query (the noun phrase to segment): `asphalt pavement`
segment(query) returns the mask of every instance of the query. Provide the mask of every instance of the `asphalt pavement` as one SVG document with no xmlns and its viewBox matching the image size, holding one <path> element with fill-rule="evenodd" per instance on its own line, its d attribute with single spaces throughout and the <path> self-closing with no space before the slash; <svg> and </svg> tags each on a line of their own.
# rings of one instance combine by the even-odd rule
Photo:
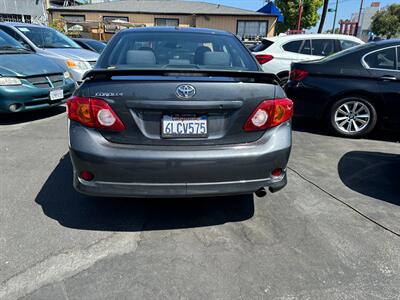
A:
<svg viewBox="0 0 400 300">
<path fill-rule="evenodd" d="M 367 139 L 352 140 L 330 136 L 319 124 L 295 122 L 292 153 L 288 173 L 288 186 L 282 191 L 259 199 L 253 195 L 217 198 L 171 199 L 108 199 L 87 197 L 77 194 L 72 187 L 72 170 L 69 156 L 65 109 L 60 108 L 16 116 L 0 116 L 0 299 L 303 299 L 400 299 L 400 135 L 396 133 L 377 133 Z"/>
</svg>

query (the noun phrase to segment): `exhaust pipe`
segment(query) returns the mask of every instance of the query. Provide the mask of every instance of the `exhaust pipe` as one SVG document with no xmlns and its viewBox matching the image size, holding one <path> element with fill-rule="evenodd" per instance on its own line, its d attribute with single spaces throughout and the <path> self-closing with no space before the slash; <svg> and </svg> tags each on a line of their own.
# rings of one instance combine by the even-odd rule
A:
<svg viewBox="0 0 400 300">
<path fill-rule="evenodd" d="M 265 197 L 267 194 L 267 192 L 265 188 L 261 188 L 255 192 L 256 196 L 260 198 Z"/>
</svg>

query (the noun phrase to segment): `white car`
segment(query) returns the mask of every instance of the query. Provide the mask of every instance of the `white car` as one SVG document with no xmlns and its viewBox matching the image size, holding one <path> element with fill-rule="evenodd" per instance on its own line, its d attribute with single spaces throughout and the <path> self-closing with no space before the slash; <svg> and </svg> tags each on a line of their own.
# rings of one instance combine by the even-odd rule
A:
<svg viewBox="0 0 400 300">
<path fill-rule="evenodd" d="M 252 49 L 252 51 L 265 72 L 276 74 L 281 79 L 281 84 L 285 84 L 288 80 L 291 63 L 294 62 L 319 59 L 329 55 L 346 49 L 360 44 L 364 44 L 364 42 L 353 36 L 333 34 L 299 34 L 297 35 L 290 35 L 278 36 L 264 39 L 259 45 Z"/>
</svg>

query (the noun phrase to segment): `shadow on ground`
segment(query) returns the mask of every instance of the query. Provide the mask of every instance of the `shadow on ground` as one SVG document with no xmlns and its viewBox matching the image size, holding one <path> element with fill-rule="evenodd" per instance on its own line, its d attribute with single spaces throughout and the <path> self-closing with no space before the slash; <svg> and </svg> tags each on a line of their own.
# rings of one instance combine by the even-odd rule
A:
<svg viewBox="0 0 400 300">
<path fill-rule="evenodd" d="M 400 155 L 375 152 L 353 151 L 345 154 L 340 160 L 338 164 L 338 170 L 340 178 L 345 185 L 351 189 L 365 195 L 400 206 L 400 181 L 399 177 L 400 167 Z"/>
<path fill-rule="evenodd" d="M 293 119 L 293 130 L 300 132 L 305 132 L 329 136 L 335 136 L 328 128 L 324 122 L 320 120 L 315 120 L 313 119 L 297 117 Z M 376 129 L 366 137 L 364 139 L 370 140 L 374 140 L 392 142 L 400 142 L 400 133 L 396 132 L 378 129 Z"/>
<path fill-rule="evenodd" d="M 87 197 L 79 194 L 72 188 L 72 166 L 68 153 L 62 158 L 41 189 L 35 200 L 40 205 L 47 216 L 57 221 L 62 225 L 70 228 L 91 230 L 114 231 L 131 231 L 156 230 L 199 227 L 223 224 L 227 222 L 237 222 L 251 218 L 254 213 L 254 204 L 253 195 L 226 197 L 179 199 L 120 199 Z"/>
<path fill-rule="evenodd" d="M 64 113 L 67 109 L 63 106 L 57 106 L 51 108 L 33 111 L 23 112 L 12 114 L 1 114 L 0 117 L 0 125 L 10 125 L 21 124 L 34 121 L 43 119 L 55 116 Z"/>
</svg>

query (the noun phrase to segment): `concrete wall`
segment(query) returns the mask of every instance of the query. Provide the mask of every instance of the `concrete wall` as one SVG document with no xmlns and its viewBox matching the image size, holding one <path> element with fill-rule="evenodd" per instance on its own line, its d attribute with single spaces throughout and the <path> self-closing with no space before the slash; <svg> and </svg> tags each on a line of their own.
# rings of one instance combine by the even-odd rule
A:
<svg viewBox="0 0 400 300">
<path fill-rule="evenodd" d="M 45 24 L 47 21 L 47 14 L 44 5 L 45 5 L 44 0 L 0 0 L 0 14 L 9 14 L 26 15 L 30 15 L 32 19 L 32 23 L 38 23 Z"/>
</svg>

